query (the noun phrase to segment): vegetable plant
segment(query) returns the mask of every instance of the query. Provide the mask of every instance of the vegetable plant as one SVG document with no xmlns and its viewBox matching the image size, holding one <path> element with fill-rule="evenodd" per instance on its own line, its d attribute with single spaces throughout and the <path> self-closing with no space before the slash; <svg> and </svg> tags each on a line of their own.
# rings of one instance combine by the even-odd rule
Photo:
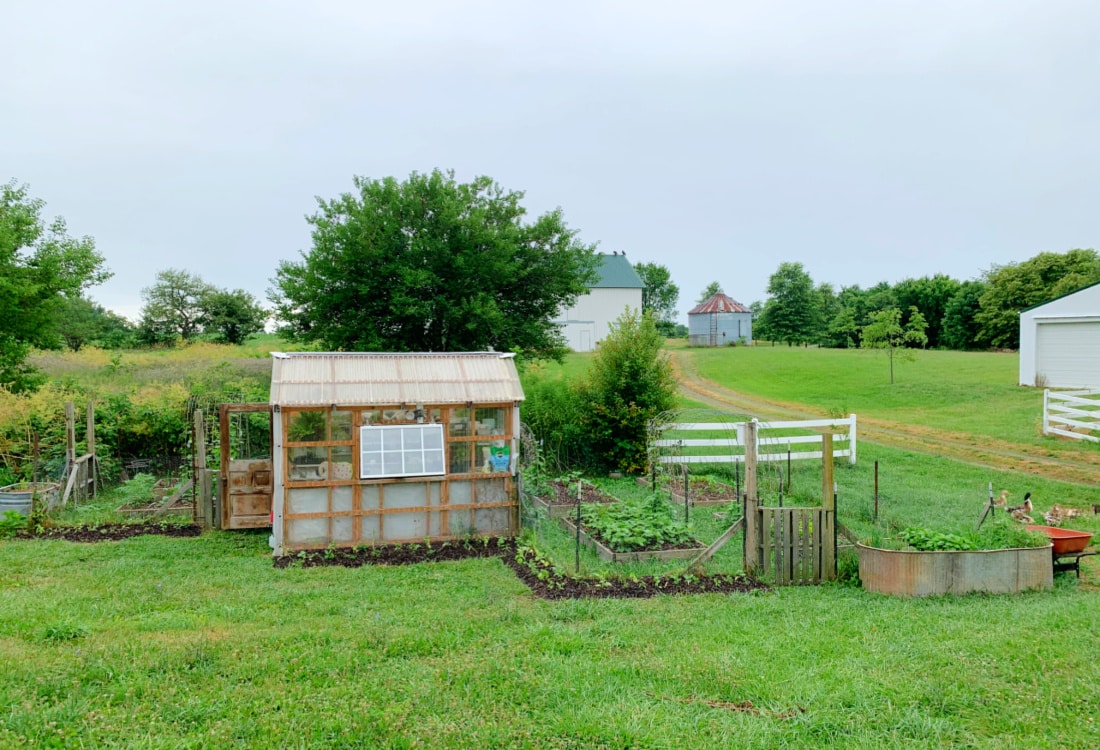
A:
<svg viewBox="0 0 1100 750">
<path fill-rule="evenodd" d="M 672 518 L 665 504 L 630 500 L 611 504 L 587 504 L 582 506 L 582 521 L 586 529 L 615 552 L 627 552 L 646 549 L 659 549 L 668 546 L 693 542 L 691 526 Z"/>
</svg>

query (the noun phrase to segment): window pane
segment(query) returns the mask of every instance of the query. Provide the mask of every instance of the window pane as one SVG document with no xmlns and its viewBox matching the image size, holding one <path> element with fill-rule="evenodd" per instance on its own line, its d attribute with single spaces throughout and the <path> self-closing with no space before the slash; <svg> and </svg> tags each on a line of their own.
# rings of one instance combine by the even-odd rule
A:
<svg viewBox="0 0 1100 750">
<path fill-rule="evenodd" d="M 420 451 L 422 447 L 421 430 L 417 428 L 402 429 L 403 445 L 404 450 L 409 451 Z"/>
<path fill-rule="evenodd" d="M 377 451 L 381 450 L 382 444 L 382 431 L 374 429 L 363 429 L 361 432 L 361 449 L 364 451 Z"/>
<path fill-rule="evenodd" d="M 383 454 L 383 469 L 384 475 L 393 476 L 404 474 L 403 467 L 402 456 L 400 452 L 387 452 Z"/>
<path fill-rule="evenodd" d="M 477 435 L 504 435 L 504 419 L 505 409 L 497 407 L 490 408 L 479 408 L 475 409 L 476 431 Z"/>
<path fill-rule="evenodd" d="M 352 430 L 352 414 L 348 411 L 333 411 L 331 414 L 331 439 L 334 441 L 346 441 L 351 440 Z"/>
<path fill-rule="evenodd" d="M 469 423 L 469 409 L 465 408 L 458 408 L 450 410 L 449 425 L 449 435 L 456 437 L 467 436 L 471 434 Z"/>
<path fill-rule="evenodd" d="M 292 411 L 287 414 L 287 433 L 289 442 L 318 442 L 326 440 L 326 411 Z"/>
</svg>

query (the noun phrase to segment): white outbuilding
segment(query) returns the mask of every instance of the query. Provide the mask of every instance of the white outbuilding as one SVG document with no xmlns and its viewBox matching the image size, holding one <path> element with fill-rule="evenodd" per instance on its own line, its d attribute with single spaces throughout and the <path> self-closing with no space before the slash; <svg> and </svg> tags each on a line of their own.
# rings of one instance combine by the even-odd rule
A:
<svg viewBox="0 0 1100 750">
<path fill-rule="evenodd" d="M 1022 311 L 1020 317 L 1019 385 L 1059 388 L 1100 388 L 1100 282 Z"/>
<path fill-rule="evenodd" d="M 598 343 L 609 334 L 611 326 L 628 308 L 639 313 L 642 307 L 644 283 L 624 254 L 598 254 L 597 279 L 591 286 L 588 293 L 578 297 L 571 307 L 563 309 L 555 322 L 559 325 L 568 347 L 577 352 L 593 351 Z"/>
</svg>

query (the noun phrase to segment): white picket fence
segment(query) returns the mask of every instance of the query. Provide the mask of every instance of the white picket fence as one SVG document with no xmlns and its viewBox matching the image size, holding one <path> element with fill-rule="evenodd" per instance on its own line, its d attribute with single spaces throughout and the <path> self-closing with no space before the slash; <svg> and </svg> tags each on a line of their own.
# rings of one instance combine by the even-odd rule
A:
<svg viewBox="0 0 1100 750">
<path fill-rule="evenodd" d="M 1077 439 L 1100 443 L 1100 390 L 1088 390 L 1058 391 L 1044 390 L 1043 431 L 1046 436 L 1052 434 Z"/>
<path fill-rule="evenodd" d="M 857 422 L 855 413 L 840 419 L 757 422 L 757 455 L 760 462 L 822 458 L 822 434 L 829 431 L 834 435 L 834 458 L 848 457 L 850 464 L 855 464 L 857 456 Z M 744 463 L 744 423 L 701 423 L 678 423 L 667 425 L 662 434 L 678 432 L 707 432 L 726 431 L 732 433 L 731 437 L 717 438 L 664 437 L 653 442 L 654 446 L 660 450 L 659 463 L 671 464 Z M 811 432 L 815 434 L 788 434 L 792 431 Z"/>
</svg>

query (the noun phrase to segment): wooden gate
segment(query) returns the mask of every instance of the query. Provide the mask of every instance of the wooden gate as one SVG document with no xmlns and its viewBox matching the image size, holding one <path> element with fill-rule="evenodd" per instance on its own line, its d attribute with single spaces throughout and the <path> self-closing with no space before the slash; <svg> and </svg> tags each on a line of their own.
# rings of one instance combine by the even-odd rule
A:
<svg viewBox="0 0 1100 750">
<path fill-rule="evenodd" d="M 241 529 L 270 527 L 271 519 L 273 488 L 273 462 L 271 452 L 271 405 L 264 403 L 220 404 L 219 415 L 222 488 L 221 507 L 221 529 Z M 267 439 L 258 443 L 258 447 L 267 448 L 254 455 L 248 449 L 252 446 L 231 438 L 231 414 L 253 415 L 266 414 Z"/>
<path fill-rule="evenodd" d="M 814 584 L 835 579 L 836 538 L 835 533 L 835 511 L 819 507 L 761 507 L 756 509 L 757 523 L 756 567 L 758 574 L 772 579 L 776 585 Z"/>
</svg>

